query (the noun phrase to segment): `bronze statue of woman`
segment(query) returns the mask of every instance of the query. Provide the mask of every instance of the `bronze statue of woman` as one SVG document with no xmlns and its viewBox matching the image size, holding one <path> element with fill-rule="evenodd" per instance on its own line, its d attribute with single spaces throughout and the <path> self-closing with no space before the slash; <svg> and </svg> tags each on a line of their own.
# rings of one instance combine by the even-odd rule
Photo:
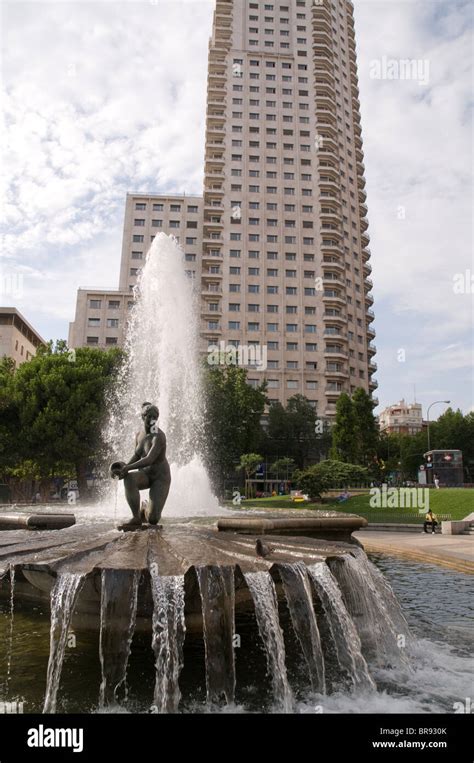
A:
<svg viewBox="0 0 474 763">
<path fill-rule="evenodd" d="M 143 403 L 141 415 L 144 424 L 144 430 L 137 434 L 135 452 L 128 463 L 118 462 L 112 464 L 110 470 L 112 476 L 124 480 L 125 494 L 133 516 L 130 521 L 120 525 L 118 529 L 125 530 L 138 529 L 145 521 L 154 526 L 158 523 L 169 492 L 171 477 L 169 464 L 166 458 L 166 437 L 164 433 L 158 426 L 159 411 L 157 407 L 149 403 Z M 140 510 L 140 491 L 149 488 L 149 501 L 146 510 Z"/>
</svg>

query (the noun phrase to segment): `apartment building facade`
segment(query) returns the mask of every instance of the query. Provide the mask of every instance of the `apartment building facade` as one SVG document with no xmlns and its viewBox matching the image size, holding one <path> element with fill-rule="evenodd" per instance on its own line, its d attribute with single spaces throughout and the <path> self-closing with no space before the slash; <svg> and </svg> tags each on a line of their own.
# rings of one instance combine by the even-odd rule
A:
<svg viewBox="0 0 474 763">
<path fill-rule="evenodd" d="M 133 291 L 148 251 L 156 235 L 160 232 L 175 236 L 178 244 L 185 252 L 185 259 L 189 266 L 186 273 L 199 285 L 201 263 L 203 198 L 199 196 L 127 194 L 125 209 L 119 284 L 118 290 L 79 289 L 77 295 L 75 320 L 70 324 L 68 344 L 72 348 L 91 346 L 106 349 L 124 344 L 128 320 L 134 297 Z"/>
<path fill-rule="evenodd" d="M 250 365 L 247 380 L 254 386 L 267 379 L 269 400 L 284 402 L 294 394 L 304 394 L 322 416 L 332 416 L 340 393 L 362 387 L 372 393 L 376 390 L 371 270 L 352 2 L 343 0 L 276 0 L 266 3 L 247 0 L 217 0 L 209 48 L 204 180 L 203 197 L 182 197 L 171 210 L 172 199 L 127 197 L 120 285 L 123 295 L 132 289 L 138 269 L 157 226 L 169 233 L 178 232 L 201 298 L 200 329 L 204 353 L 209 346 L 244 347 L 265 352 L 266 366 Z M 198 223 L 188 231 L 187 223 Z"/>
</svg>

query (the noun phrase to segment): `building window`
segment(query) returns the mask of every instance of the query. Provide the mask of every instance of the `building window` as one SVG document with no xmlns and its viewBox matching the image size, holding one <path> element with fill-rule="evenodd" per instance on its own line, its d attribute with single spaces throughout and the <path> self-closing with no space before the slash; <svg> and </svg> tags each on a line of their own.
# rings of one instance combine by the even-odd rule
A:
<svg viewBox="0 0 474 763">
<path fill-rule="evenodd" d="M 89 304 L 90 308 L 93 309 L 101 309 L 101 300 L 99 299 L 90 299 Z"/>
</svg>

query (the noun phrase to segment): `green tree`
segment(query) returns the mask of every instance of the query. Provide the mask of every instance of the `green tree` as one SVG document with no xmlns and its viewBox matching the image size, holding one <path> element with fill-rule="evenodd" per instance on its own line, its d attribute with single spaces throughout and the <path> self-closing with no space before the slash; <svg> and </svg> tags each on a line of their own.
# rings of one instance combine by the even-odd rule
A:
<svg viewBox="0 0 474 763">
<path fill-rule="evenodd" d="M 287 457 L 282 458 L 278 459 L 272 464 L 270 468 L 272 473 L 279 479 L 283 478 L 290 479 L 296 467 L 294 459 Z"/>
<path fill-rule="evenodd" d="M 236 366 L 214 367 L 206 366 L 205 379 L 205 406 L 206 410 L 205 439 L 207 449 L 206 462 L 215 489 L 222 495 L 225 479 L 233 474 L 242 454 L 254 452 L 258 449 L 262 440 L 261 418 L 263 414 L 266 400 L 265 384 L 252 388 L 247 382 L 247 371 Z"/>
<path fill-rule="evenodd" d="M 105 410 L 105 396 L 109 386 L 113 381 L 123 353 L 115 349 L 106 352 L 91 348 L 84 348 L 71 352 L 63 342 L 58 342 L 54 348 L 51 343 L 29 362 L 21 365 L 14 376 L 14 399 L 18 409 L 23 457 L 37 462 L 43 477 L 51 476 L 59 466 L 64 470 L 73 465 L 81 494 L 87 495 L 86 473 L 90 465 L 99 455 L 101 448 L 101 426 Z"/>
<path fill-rule="evenodd" d="M 299 488 L 311 498 L 316 499 L 321 498 L 323 492 L 332 489 L 339 489 L 343 487 L 357 486 L 368 481 L 368 469 L 359 465 L 346 463 L 341 461 L 328 459 L 312 466 L 303 471 L 297 472 L 296 477 Z"/>
<path fill-rule="evenodd" d="M 266 450 L 273 455 L 289 457 L 293 459 L 299 468 L 303 468 L 309 460 L 319 457 L 322 445 L 327 442 L 327 430 L 323 429 L 321 435 L 317 431 L 317 416 L 316 412 L 305 396 L 299 394 L 289 398 L 286 408 L 279 402 L 272 405 L 269 410 Z"/>
<path fill-rule="evenodd" d="M 245 472 L 244 473 L 246 482 L 245 486 L 246 490 L 246 497 L 249 497 L 248 493 L 249 493 L 248 481 L 251 477 L 256 471 L 259 464 L 263 462 L 263 458 L 261 455 L 254 453 L 241 454 L 238 470 Z"/>
<path fill-rule="evenodd" d="M 352 400 L 355 423 L 356 453 L 356 457 L 355 462 L 364 465 L 373 464 L 376 457 L 379 433 L 378 424 L 373 412 L 373 401 L 367 392 L 361 388 L 357 388 L 352 396 Z"/>
<path fill-rule="evenodd" d="M 6 470 L 17 462 L 20 456 L 19 448 L 20 444 L 19 431 L 18 409 L 14 401 L 13 388 L 14 390 L 15 364 L 13 360 L 4 356 L 0 361 L 0 477 L 3 482 L 6 477 Z"/>
<path fill-rule="evenodd" d="M 350 463 L 354 463 L 357 458 L 358 446 L 358 442 L 356 430 L 356 420 L 353 402 L 347 393 L 342 393 L 337 401 L 335 422 L 332 432 L 332 443 L 331 458 Z"/>
</svg>

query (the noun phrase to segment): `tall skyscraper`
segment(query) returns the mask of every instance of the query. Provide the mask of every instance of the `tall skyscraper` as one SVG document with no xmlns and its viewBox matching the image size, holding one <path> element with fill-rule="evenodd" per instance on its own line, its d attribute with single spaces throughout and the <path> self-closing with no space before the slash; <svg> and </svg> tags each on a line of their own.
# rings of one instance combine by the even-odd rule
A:
<svg viewBox="0 0 474 763">
<path fill-rule="evenodd" d="M 362 387 L 372 393 L 378 385 L 372 375 L 376 372 L 371 287 L 369 242 L 352 3 L 347 0 L 276 0 L 268 3 L 245 0 L 217 0 L 209 49 L 204 198 L 195 197 L 197 234 L 192 236 L 187 227 L 192 218 L 186 196 L 178 202 L 168 198 L 169 210 L 161 197 L 128 197 L 120 285 L 123 293 L 134 284 L 133 251 L 138 255 L 133 236 L 141 236 L 147 246 L 151 238 L 147 226 L 159 225 L 165 232 L 178 234 L 201 294 L 201 331 L 203 349 L 221 343 L 259 350 L 266 363 L 249 365 L 248 381 L 255 385 L 266 378 L 270 400 L 284 402 L 294 394 L 304 394 L 323 416 L 332 416 L 340 393 Z M 153 224 L 153 206 L 161 203 L 168 214 Z M 136 205 L 141 204 L 143 216 L 139 218 Z M 173 225 L 171 211 L 172 202 L 176 210 Z"/>
</svg>

